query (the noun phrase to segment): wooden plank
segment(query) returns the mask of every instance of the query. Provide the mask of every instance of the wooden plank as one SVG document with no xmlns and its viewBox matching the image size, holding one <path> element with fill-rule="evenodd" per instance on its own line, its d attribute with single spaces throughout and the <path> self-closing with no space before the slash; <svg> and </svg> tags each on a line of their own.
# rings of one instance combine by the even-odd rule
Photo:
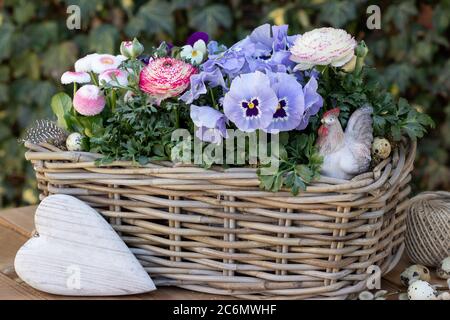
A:
<svg viewBox="0 0 450 320">
<path fill-rule="evenodd" d="M 0 273 L 0 300 L 40 300 L 43 298 L 28 291 L 15 281 Z"/>
<path fill-rule="evenodd" d="M 37 206 L 30 206 L 21 208 L 9 209 L 0 211 L 0 225 L 9 228 L 22 235 L 26 237 L 30 237 L 34 229 L 34 214 L 36 210 Z"/>
<path fill-rule="evenodd" d="M 10 229 L 0 226 L 0 272 L 6 273 L 11 272 L 11 267 L 13 266 L 14 260 L 15 255 L 18 250 L 27 240 L 27 238 L 17 233 Z"/>
</svg>

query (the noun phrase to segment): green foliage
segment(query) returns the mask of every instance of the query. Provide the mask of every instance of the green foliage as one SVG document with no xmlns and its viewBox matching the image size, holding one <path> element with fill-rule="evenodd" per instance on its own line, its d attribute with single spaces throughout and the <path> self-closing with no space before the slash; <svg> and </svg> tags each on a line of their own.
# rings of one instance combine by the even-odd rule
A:
<svg viewBox="0 0 450 320">
<path fill-rule="evenodd" d="M 67 130 L 69 129 L 69 125 L 67 119 L 67 117 L 72 109 L 72 100 L 70 96 L 65 93 L 59 93 L 52 97 L 51 103 L 51 107 L 53 112 L 56 116 L 57 118 L 57 122 L 60 127 Z"/>
<path fill-rule="evenodd" d="M 171 133 L 175 129 L 174 120 L 170 111 L 165 108 L 158 109 L 139 99 L 134 99 L 131 105 L 127 103 L 119 104 L 114 114 L 107 122 L 105 129 L 100 132 L 95 132 L 95 137 L 90 139 L 90 149 L 106 156 L 99 161 L 99 164 L 108 163 L 114 160 L 130 160 L 140 164 L 145 164 L 152 160 L 169 160 L 171 146 Z"/>
<path fill-rule="evenodd" d="M 257 173 L 260 180 L 260 187 L 266 190 L 277 192 L 284 186 L 293 194 L 296 195 L 301 191 L 305 191 L 307 185 L 320 176 L 320 170 L 323 160 L 314 145 L 316 138 L 315 134 L 305 134 L 297 132 L 292 132 L 288 135 L 281 135 L 285 141 L 280 146 L 282 151 L 280 153 L 281 162 L 278 172 L 274 175 L 262 175 L 260 171 Z"/>
<path fill-rule="evenodd" d="M 30 164 L 23 159 L 24 148 L 17 144 L 17 139 L 23 136 L 25 129 L 36 120 L 51 117 L 50 101 L 53 94 L 62 90 L 59 80 L 61 73 L 71 66 L 75 59 L 96 49 L 108 50 L 113 47 L 117 50 L 120 40 L 138 37 L 147 49 L 162 40 L 181 45 L 189 34 L 199 28 L 206 28 L 213 38 L 224 40 L 228 45 L 241 38 L 255 27 L 265 22 L 273 22 L 272 10 L 279 9 L 282 14 L 277 21 L 289 23 L 291 33 L 302 33 L 316 27 L 329 25 L 344 28 L 360 39 L 364 39 L 371 51 L 367 58 L 367 66 L 376 68 L 382 74 L 378 81 L 392 96 L 392 101 L 397 103 L 399 95 L 407 98 L 416 110 L 429 114 L 436 122 L 436 130 L 430 131 L 420 143 L 415 175 L 417 189 L 450 189 L 450 67 L 448 38 L 450 19 L 450 5 L 448 1 L 424 2 L 405 0 L 379 2 L 382 17 L 381 30 L 368 30 L 366 26 L 368 1 L 327 1 L 287 0 L 282 1 L 252 0 L 215 1 L 209 0 L 151 0 L 74 0 L 54 1 L 4 0 L 0 11 L 0 166 L 6 170 L 0 170 L 0 207 L 35 202 L 34 173 Z M 66 7 L 72 4 L 81 6 L 81 30 L 67 30 L 66 25 Z M 410 116 L 400 115 L 404 120 L 401 130 L 415 132 L 417 126 Z M 389 101 L 379 101 L 380 108 L 391 105 Z M 427 119 L 419 119 L 420 124 L 428 123 Z M 397 131 L 388 127 L 389 132 Z"/>
<path fill-rule="evenodd" d="M 232 18 L 230 10 L 227 6 L 219 4 L 213 4 L 203 8 L 198 8 L 191 11 L 189 16 L 190 20 L 190 25 L 193 29 L 202 30 L 208 33 L 213 34 L 219 27 L 223 27 L 228 28 L 232 25 Z"/>
<path fill-rule="evenodd" d="M 400 141 L 403 136 L 409 136 L 411 139 L 422 138 L 426 132 L 427 127 L 433 127 L 435 122 L 427 115 L 418 111 L 414 108 L 410 106 L 407 100 L 399 97 L 398 101 L 388 92 L 381 87 L 377 73 L 372 70 L 367 71 L 365 67 L 360 75 L 356 72 L 347 74 L 337 71 L 333 68 L 327 68 L 321 77 L 319 93 L 324 97 L 324 106 L 329 109 L 339 107 L 341 111 L 340 119 L 341 123 L 345 125 L 353 112 L 360 107 L 367 104 L 371 105 L 374 109 L 373 119 L 374 121 L 374 135 L 384 137 L 394 141 Z"/>
</svg>

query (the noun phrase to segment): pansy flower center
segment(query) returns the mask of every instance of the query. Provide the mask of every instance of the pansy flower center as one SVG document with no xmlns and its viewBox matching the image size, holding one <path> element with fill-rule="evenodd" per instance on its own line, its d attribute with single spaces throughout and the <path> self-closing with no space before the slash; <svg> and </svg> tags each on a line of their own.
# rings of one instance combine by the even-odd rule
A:
<svg viewBox="0 0 450 320">
<path fill-rule="evenodd" d="M 287 110 L 287 101 L 284 99 L 280 99 L 276 110 L 273 116 L 275 120 L 276 119 L 283 119 L 288 117 L 286 110 Z"/>
<path fill-rule="evenodd" d="M 198 55 L 198 52 L 195 50 L 193 50 L 191 54 L 192 57 L 194 57 Z"/>
<path fill-rule="evenodd" d="M 258 110 L 259 103 L 258 99 L 254 98 L 255 99 L 251 99 L 248 101 L 243 101 L 241 105 L 245 110 L 245 116 L 248 117 L 257 117 L 259 114 L 259 108 Z"/>
</svg>

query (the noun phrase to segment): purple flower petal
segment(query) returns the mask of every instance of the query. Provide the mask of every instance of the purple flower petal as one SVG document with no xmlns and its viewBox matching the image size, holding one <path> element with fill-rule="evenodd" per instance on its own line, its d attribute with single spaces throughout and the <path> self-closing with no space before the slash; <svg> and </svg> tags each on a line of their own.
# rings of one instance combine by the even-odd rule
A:
<svg viewBox="0 0 450 320">
<path fill-rule="evenodd" d="M 197 40 L 202 40 L 207 44 L 209 39 L 209 35 L 207 33 L 203 32 L 194 32 L 194 33 L 190 35 L 186 42 L 186 44 L 193 46 Z"/>
<path fill-rule="evenodd" d="M 276 133 L 280 131 L 287 131 L 295 129 L 299 125 L 305 109 L 303 92 L 302 87 L 297 81 L 295 77 L 286 73 L 277 73 L 273 74 L 268 74 L 272 82 L 272 88 L 275 92 L 278 98 L 278 104 L 277 109 L 273 115 L 272 123 L 265 129 L 267 132 Z"/>
<path fill-rule="evenodd" d="M 273 37 L 273 42 L 272 47 L 274 52 L 281 50 L 286 50 L 288 45 L 287 35 L 288 25 L 283 25 L 279 26 L 274 26 L 272 27 Z"/>
<path fill-rule="evenodd" d="M 224 82 L 223 76 L 220 70 L 216 66 L 216 68 L 209 72 L 205 71 L 200 72 L 199 74 L 195 74 L 191 76 L 190 81 L 190 89 L 183 94 L 179 99 L 185 102 L 185 103 L 190 104 L 199 97 L 203 94 L 207 93 L 206 83 L 211 88 L 215 87 L 220 86 L 226 90 L 225 80 Z"/>
<path fill-rule="evenodd" d="M 200 140 L 213 143 L 221 143 L 223 137 L 227 138 L 228 134 L 226 130 L 226 124 L 225 115 L 215 109 L 208 106 L 201 106 L 191 105 L 190 116 L 196 127 L 198 127 L 195 134 Z"/>
<path fill-rule="evenodd" d="M 272 46 L 273 41 L 271 35 L 271 29 L 270 24 L 265 24 L 258 27 L 253 30 L 249 37 L 250 40 L 255 43 L 259 43 L 269 48 L 273 47 Z"/>
<path fill-rule="evenodd" d="M 307 126 L 309 122 L 310 117 L 317 114 L 323 105 L 323 99 L 320 94 L 317 93 L 318 84 L 316 79 L 312 76 L 303 89 L 304 96 L 305 102 L 305 111 L 299 126 L 295 129 L 300 130 L 304 130 Z"/>
<path fill-rule="evenodd" d="M 257 129 L 265 129 L 271 122 L 278 103 L 277 96 L 270 86 L 270 80 L 266 75 L 258 71 L 253 73 L 243 74 L 235 78 L 231 84 L 229 92 L 225 95 L 223 104 L 224 112 L 228 119 L 232 121 L 240 130 L 247 132 L 251 132 Z"/>
</svg>

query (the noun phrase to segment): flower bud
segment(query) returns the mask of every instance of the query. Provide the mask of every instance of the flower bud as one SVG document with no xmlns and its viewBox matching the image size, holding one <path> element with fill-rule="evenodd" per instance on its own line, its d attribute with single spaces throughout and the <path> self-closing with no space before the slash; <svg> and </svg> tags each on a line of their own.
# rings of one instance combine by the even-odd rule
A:
<svg viewBox="0 0 450 320">
<path fill-rule="evenodd" d="M 135 58 L 143 53 L 144 49 L 143 45 L 135 38 L 134 37 L 133 41 L 123 41 L 120 46 L 120 51 L 122 55 L 128 58 L 135 59 Z"/>
<path fill-rule="evenodd" d="M 352 72 L 354 71 L 356 66 L 357 58 L 356 56 L 352 56 L 354 57 L 342 67 L 342 70 L 348 73 Z"/>
<path fill-rule="evenodd" d="M 362 41 L 356 46 L 355 51 L 356 56 L 360 58 L 364 58 L 367 54 L 369 50 L 364 41 Z"/>
</svg>

